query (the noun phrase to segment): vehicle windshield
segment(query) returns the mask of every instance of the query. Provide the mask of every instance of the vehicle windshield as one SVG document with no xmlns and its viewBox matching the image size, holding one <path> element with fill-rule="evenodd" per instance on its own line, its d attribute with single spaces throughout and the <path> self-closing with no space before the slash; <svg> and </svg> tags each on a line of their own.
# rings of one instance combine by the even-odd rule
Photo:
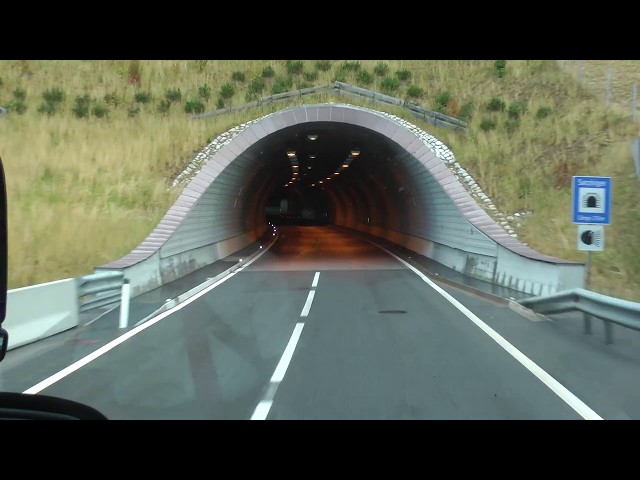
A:
<svg viewBox="0 0 640 480">
<path fill-rule="evenodd" d="M 6 186 L 4 262 L 0 275 L 6 294 L 2 304 L 5 355 L 0 364 L 0 391 L 64 399 L 92 407 L 111 420 L 281 420 L 640 419 L 638 375 L 640 371 L 640 230 L 636 206 L 640 204 L 640 143 L 635 95 L 638 61 L 471 60 L 0 60 L 0 146 Z"/>
</svg>

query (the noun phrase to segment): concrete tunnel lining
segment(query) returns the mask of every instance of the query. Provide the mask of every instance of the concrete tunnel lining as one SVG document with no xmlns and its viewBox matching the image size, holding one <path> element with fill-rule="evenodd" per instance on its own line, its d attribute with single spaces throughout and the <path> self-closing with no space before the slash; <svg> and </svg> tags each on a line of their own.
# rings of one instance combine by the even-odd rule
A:
<svg viewBox="0 0 640 480">
<path fill-rule="evenodd" d="M 352 165 L 364 175 L 352 176 L 348 190 L 329 188 L 335 224 L 383 237 L 472 276 L 533 294 L 583 286 L 582 264 L 542 254 L 514 239 L 484 211 L 449 167 L 455 160 L 451 151 L 434 137 L 398 117 L 366 108 L 343 104 L 296 105 L 244 124 L 205 147 L 196 157 L 201 167 L 185 186 L 179 197 L 149 236 L 136 248 L 122 258 L 97 268 L 103 270 L 131 270 L 153 279 L 131 279 L 135 294 L 142 293 L 204 266 L 251 243 L 261 236 L 267 226 L 265 212 L 267 201 L 282 179 L 274 172 L 275 158 L 299 131 L 329 124 L 340 128 L 337 134 L 377 142 L 382 155 L 366 169 L 366 159 L 360 159 Z M 508 253 L 499 254 L 502 249 L 529 262 L 548 264 L 550 268 L 532 278 L 525 278 L 527 273 L 509 266 L 514 263 Z M 400 200 L 386 190 L 389 186 L 411 192 Z M 143 262 L 156 263 L 151 269 L 139 268 Z M 379 172 L 370 182 L 364 173 Z M 466 267 L 470 264 L 477 266 L 484 263 L 476 272 Z M 368 209 L 373 219 L 364 221 Z"/>
</svg>

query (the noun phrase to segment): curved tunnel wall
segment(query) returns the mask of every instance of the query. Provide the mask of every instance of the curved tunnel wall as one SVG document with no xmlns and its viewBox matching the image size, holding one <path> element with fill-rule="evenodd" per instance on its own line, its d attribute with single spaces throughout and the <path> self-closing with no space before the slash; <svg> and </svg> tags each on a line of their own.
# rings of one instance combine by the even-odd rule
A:
<svg viewBox="0 0 640 480">
<path fill-rule="evenodd" d="M 199 155 L 201 167 L 159 224 L 141 245 L 120 259 L 97 268 L 124 270 L 131 283 L 133 296 L 150 290 L 231 254 L 256 240 L 266 229 L 265 210 L 269 196 L 279 185 L 279 179 L 267 152 L 274 139 L 295 126 L 323 122 L 337 123 L 374 134 L 385 144 L 383 160 L 355 162 L 343 184 L 334 181 L 326 190 L 335 224 L 385 238 L 471 276 L 526 293 L 540 295 L 583 286 L 583 265 L 541 254 L 513 238 L 480 207 L 447 165 L 454 157 L 444 145 L 426 141 L 430 136 L 416 127 L 392 116 L 361 107 L 339 104 L 294 106 L 241 126 L 220 145 L 209 145 Z"/>
</svg>

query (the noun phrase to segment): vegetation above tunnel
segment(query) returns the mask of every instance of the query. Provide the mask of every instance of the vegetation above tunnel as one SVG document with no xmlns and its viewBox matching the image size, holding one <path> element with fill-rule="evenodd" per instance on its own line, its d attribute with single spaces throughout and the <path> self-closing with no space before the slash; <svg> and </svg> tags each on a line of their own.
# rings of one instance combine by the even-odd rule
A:
<svg viewBox="0 0 640 480">
<path fill-rule="evenodd" d="M 1 61 L 0 65 L 0 105 L 8 111 L 0 120 L 0 141 L 8 180 L 9 224 L 9 288 L 13 288 L 92 272 L 93 268 L 128 253 L 148 235 L 181 192 L 170 185 L 201 148 L 230 128 L 276 110 L 302 102 L 342 101 L 329 92 L 193 121 L 192 114 L 239 105 L 267 95 L 331 83 L 338 80 L 389 95 L 468 121 L 468 133 L 436 128 L 398 107 L 372 105 L 365 100 L 348 101 L 403 117 L 444 142 L 498 208 L 506 215 L 521 211 L 533 212 L 515 225 L 518 237 L 537 251 L 582 262 L 585 254 L 576 249 L 576 227 L 570 221 L 570 182 L 573 175 L 613 176 L 613 221 L 606 229 L 606 251 L 594 253 L 593 290 L 637 301 L 640 288 L 640 223 L 635 219 L 640 207 L 640 194 L 628 146 L 638 132 L 627 107 L 608 106 L 555 61 L 419 61 L 399 60 L 325 61 L 319 60 L 291 61 Z"/>
</svg>

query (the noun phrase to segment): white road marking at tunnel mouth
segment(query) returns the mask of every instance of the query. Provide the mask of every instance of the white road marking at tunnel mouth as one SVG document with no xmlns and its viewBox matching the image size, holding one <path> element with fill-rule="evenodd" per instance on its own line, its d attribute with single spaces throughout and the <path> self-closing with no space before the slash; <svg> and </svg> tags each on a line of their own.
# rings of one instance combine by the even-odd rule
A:
<svg viewBox="0 0 640 480">
<path fill-rule="evenodd" d="M 313 280 L 312 285 L 313 288 L 317 287 L 319 279 L 320 273 L 321 272 L 315 272 Z"/>
<path fill-rule="evenodd" d="M 443 289 L 436 284 L 416 268 L 390 251 L 370 240 L 366 240 L 389 254 L 415 273 L 426 283 L 430 286 L 477 326 L 515 359 L 534 375 L 577 413 L 583 418 L 587 420 L 602 420 L 604 419 L 553 377 L 525 355 L 519 350 L 462 304 Z"/>
</svg>

